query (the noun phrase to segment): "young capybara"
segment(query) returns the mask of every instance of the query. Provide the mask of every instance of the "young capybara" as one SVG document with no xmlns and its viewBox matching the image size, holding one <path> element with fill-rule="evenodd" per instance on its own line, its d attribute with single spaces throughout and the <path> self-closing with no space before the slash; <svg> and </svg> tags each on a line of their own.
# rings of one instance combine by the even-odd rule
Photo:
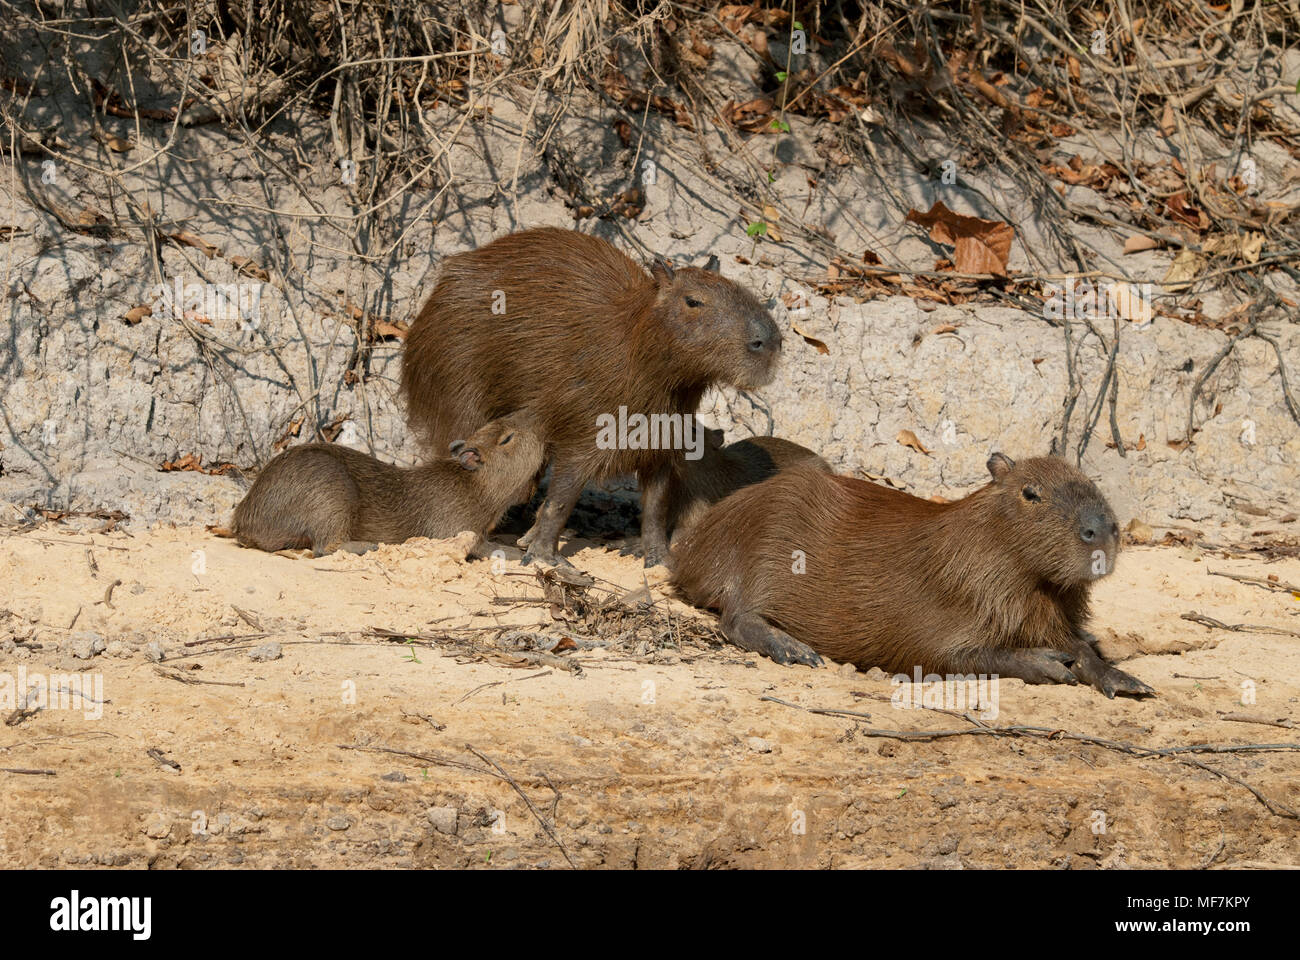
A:
<svg viewBox="0 0 1300 960">
<path fill-rule="evenodd" d="M 554 467 L 547 495 L 532 528 L 520 539 L 529 560 L 568 564 L 557 553 L 558 537 L 585 484 L 615 474 L 637 473 L 642 489 L 642 544 L 648 566 L 661 561 L 667 552 L 665 498 L 673 448 L 680 448 L 703 392 L 721 382 L 747 390 L 772 381 L 782 335 L 765 308 L 748 291 L 719 275 L 716 257 L 704 268 L 675 268 L 657 260 L 649 273 L 606 241 L 572 231 L 545 228 L 504 236 L 478 249 L 446 258 L 433 292 L 406 335 L 401 381 L 412 428 L 435 449 L 474 425 L 517 408 L 535 412 Z M 650 439 L 645 444 L 597 442 L 600 419 L 626 416 L 651 419 Z"/>
<path fill-rule="evenodd" d="M 262 471 L 234 512 L 234 533 L 241 544 L 269 551 L 309 547 L 319 556 L 356 543 L 398 543 L 414 537 L 447 538 L 465 530 L 485 535 L 511 505 L 528 500 L 544 461 L 544 448 L 530 414 L 516 413 L 487 423 L 466 440 L 450 444 L 452 456 L 404 470 L 347 447 L 330 443 L 313 443 L 292 447 L 274 458 Z"/>
<path fill-rule="evenodd" d="M 1028 459 L 1018 464 L 997 452 L 987 462 L 993 481 L 962 500 L 939 504 L 879 485 L 796 465 L 713 506 L 672 553 L 673 583 L 696 605 L 720 609 L 722 632 L 737 645 L 783 662 L 821 663 L 819 654 L 866 669 L 1011 676 L 1033 683 L 1086 681 L 1107 695 L 1155 693 L 1148 685 L 1100 660 L 1084 627 L 1091 584 L 1112 570 L 1120 544 L 1115 515 L 1098 489 L 1079 471 L 1056 457 Z"/>
<path fill-rule="evenodd" d="M 828 464 L 815 452 L 792 441 L 770 436 L 755 436 L 724 446 L 724 431 L 705 427 L 702 457 L 695 460 L 679 457 L 669 478 L 667 493 L 667 533 L 673 543 L 684 536 L 710 505 L 747 486 L 760 482 L 797 463 L 811 462 L 826 473 L 832 472 Z"/>
</svg>

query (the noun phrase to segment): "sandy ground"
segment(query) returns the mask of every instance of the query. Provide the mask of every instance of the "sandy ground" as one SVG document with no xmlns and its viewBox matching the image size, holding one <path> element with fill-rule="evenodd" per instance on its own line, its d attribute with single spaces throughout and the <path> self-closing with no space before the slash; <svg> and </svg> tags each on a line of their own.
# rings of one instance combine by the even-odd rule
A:
<svg viewBox="0 0 1300 960">
<path fill-rule="evenodd" d="M 414 541 L 363 556 L 293 559 L 243 549 L 200 528 L 92 532 L 98 521 L 78 529 L 53 522 L 0 538 L 0 766 L 0 778 L 0 861 L 9 866 L 367 866 L 798 867 L 1088 867 L 1300 865 L 1300 753 L 1273 751 L 1145 757 L 1069 738 L 1072 733 L 1149 747 L 1300 742 L 1294 730 L 1229 717 L 1290 724 L 1300 711 L 1300 602 L 1290 593 L 1207 575 L 1212 570 L 1300 583 L 1300 559 L 1266 561 L 1180 547 L 1131 547 L 1097 593 L 1095 633 L 1160 695 L 1144 702 L 1110 701 L 1090 689 L 1002 682 L 981 701 L 986 723 L 1064 731 L 1053 739 L 974 735 L 919 741 L 873 735 L 872 731 L 974 730 L 980 720 L 891 704 L 891 679 L 846 667 L 786 668 L 708 639 L 710 625 L 650 578 L 653 606 L 613 598 L 643 585 L 639 561 L 584 540 L 565 551 L 600 583 L 584 597 L 546 586 L 508 557 L 465 559 L 465 543 Z M 1180 619 L 1193 611 L 1228 624 L 1250 624 L 1285 632 L 1231 632 Z M 31 710 L 43 682 L 57 691 L 43 709 Z M 407 644 L 380 631 L 434 638 Z M 806 706 L 863 715 L 812 713 Z"/>
</svg>

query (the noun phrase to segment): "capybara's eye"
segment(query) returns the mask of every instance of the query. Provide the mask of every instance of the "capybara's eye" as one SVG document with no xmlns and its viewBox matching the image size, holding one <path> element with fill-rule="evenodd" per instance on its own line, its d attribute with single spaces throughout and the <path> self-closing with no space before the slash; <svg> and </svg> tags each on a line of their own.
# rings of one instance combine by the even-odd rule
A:
<svg viewBox="0 0 1300 960">
<path fill-rule="evenodd" d="M 688 307 L 697 308 L 703 305 L 702 301 L 690 296 L 685 296 L 685 302 Z"/>
<path fill-rule="evenodd" d="M 1022 496 L 1026 501 L 1037 502 L 1041 500 L 1041 497 L 1037 489 L 1032 486 L 1025 486 L 1022 490 Z"/>
<path fill-rule="evenodd" d="M 505 445 L 509 443 L 514 437 L 514 433 L 512 432 L 506 435 L 499 441 L 499 445 Z"/>
</svg>

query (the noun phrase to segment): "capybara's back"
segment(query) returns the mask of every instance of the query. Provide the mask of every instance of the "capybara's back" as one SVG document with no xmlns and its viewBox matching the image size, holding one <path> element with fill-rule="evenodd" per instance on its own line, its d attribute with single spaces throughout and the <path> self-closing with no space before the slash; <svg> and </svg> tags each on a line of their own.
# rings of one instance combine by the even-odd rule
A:
<svg viewBox="0 0 1300 960">
<path fill-rule="evenodd" d="M 544 229 L 507 235 L 481 248 L 447 257 L 434 290 L 411 327 L 403 348 L 402 383 L 410 423 L 435 452 L 484 422 L 519 408 L 566 409 L 603 376 L 620 377 L 629 361 L 617 348 L 633 338 L 632 326 L 641 318 L 654 295 L 654 286 L 637 264 L 606 242 L 571 231 Z M 594 419 L 585 425 L 595 437 Z"/>
<path fill-rule="evenodd" d="M 387 472 L 396 470 L 358 451 L 333 443 L 311 443 L 292 447 L 272 459 L 258 475 L 251 488 L 235 509 L 233 526 L 237 540 L 244 546 L 273 552 L 285 549 L 311 548 L 323 554 L 348 541 L 359 510 L 362 487 L 374 490 L 395 485 Z"/>
</svg>

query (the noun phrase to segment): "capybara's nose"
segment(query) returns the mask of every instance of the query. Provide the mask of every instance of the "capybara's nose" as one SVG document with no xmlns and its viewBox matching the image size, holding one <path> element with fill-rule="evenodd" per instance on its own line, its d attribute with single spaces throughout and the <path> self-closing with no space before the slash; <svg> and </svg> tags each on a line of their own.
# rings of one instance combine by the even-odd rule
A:
<svg viewBox="0 0 1300 960">
<path fill-rule="evenodd" d="M 772 322 L 762 324 L 753 324 L 750 329 L 751 337 L 747 345 L 750 352 L 759 353 L 768 350 L 775 352 L 780 352 L 782 339 L 779 329 Z"/>
<path fill-rule="evenodd" d="M 1085 513 L 1080 520 L 1079 536 L 1086 543 L 1093 543 L 1108 536 L 1113 537 L 1118 533 L 1117 523 L 1104 512 L 1094 511 Z"/>
</svg>

